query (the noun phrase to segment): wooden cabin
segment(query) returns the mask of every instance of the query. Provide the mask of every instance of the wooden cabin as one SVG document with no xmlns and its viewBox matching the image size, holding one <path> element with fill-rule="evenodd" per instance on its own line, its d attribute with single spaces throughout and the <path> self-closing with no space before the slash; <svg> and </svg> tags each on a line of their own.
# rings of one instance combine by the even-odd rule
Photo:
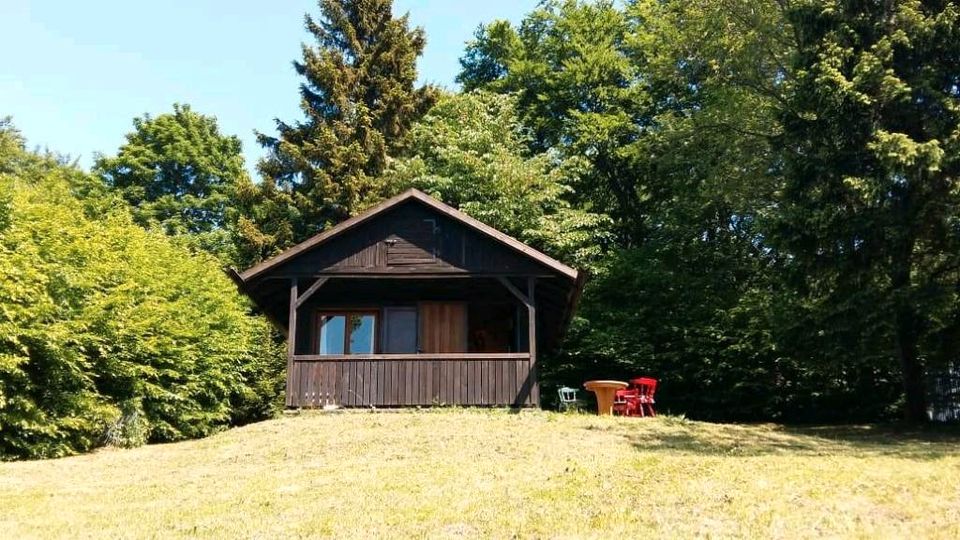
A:
<svg viewBox="0 0 960 540">
<path fill-rule="evenodd" d="M 349 407 L 423 406 L 441 404 L 501 406 L 539 406 L 537 356 L 557 344 L 571 316 L 582 285 L 581 275 L 572 268 L 416 190 L 410 190 L 307 240 L 262 263 L 232 276 L 244 292 L 286 332 L 288 339 L 286 405 L 293 408 L 333 405 Z"/>
</svg>

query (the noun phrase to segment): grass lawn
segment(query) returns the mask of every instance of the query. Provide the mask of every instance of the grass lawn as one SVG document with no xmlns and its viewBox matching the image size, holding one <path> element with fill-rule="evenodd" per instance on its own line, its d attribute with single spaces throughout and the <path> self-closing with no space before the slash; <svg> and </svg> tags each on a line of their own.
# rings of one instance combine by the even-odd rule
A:
<svg viewBox="0 0 960 540">
<path fill-rule="evenodd" d="M 204 440 L 126 450 L 108 449 L 89 455 L 47 461 L 0 463 L 0 538 L 103 536 L 116 537 L 287 537 L 292 536 L 491 537 L 785 537 L 960 537 L 960 437 L 956 432 L 914 433 L 874 427 L 791 428 L 775 425 L 719 425 L 666 417 L 648 420 L 532 412 L 436 410 L 396 412 L 306 413 L 231 430 Z"/>
</svg>

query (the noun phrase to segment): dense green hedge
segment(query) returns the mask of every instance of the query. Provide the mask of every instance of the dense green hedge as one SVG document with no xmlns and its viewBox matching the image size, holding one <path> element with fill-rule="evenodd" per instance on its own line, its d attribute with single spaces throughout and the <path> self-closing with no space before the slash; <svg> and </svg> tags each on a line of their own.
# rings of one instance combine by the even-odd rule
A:
<svg viewBox="0 0 960 540">
<path fill-rule="evenodd" d="M 133 223 L 125 206 L 106 195 L 81 197 L 76 194 L 85 181 L 84 174 L 47 157 L 9 151 L 0 164 L 0 459 L 60 456 L 87 450 L 109 442 L 130 445 L 150 441 L 170 441 L 206 435 L 229 424 L 252 420 L 270 414 L 282 387 L 282 354 L 266 321 L 250 316 L 248 306 L 213 257 L 190 252 L 163 235 L 147 232 Z"/>
</svg>

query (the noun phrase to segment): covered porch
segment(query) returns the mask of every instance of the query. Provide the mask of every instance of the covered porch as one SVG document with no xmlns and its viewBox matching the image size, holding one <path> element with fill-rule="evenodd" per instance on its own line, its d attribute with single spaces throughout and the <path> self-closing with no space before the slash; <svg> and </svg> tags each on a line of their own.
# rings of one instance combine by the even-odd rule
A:
<svg viewBox="0 0 960 540">
<path fill-rule="evenodd" d="M 421 406 L 451 404 L 523 407 L 539 405 L 539 389 L 536 376 L 537 342 L 553 338 L 548 331 L 558 325 L 551 318 L 564 311 L 554 306 L 556 294 L 562 292 L 551 276 L 380 276 L 341 274 L 278 280 L 272 286 L 289 288 L 286 323 L 288 331 L 288 370 L 286 405 L 292 408 L 329 406 L 360 407 Z"/>
</svg>

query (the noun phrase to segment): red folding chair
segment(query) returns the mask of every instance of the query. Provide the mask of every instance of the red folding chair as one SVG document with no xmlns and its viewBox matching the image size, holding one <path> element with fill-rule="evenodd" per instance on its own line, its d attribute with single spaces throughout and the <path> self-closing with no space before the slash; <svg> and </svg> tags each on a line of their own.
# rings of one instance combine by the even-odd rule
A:
<svg viewBox="0 0 960 540">
<path fill-rule="evenodd" d="M 654 406 L 655 402 L 654 397 L 657 386 L 657 380 L 649 377 L 634 378 L 630 381 L 631 385 L 637 393 L 637 408 L 640 416 L 646 416 L 648 411 L 650 417 L 656 417 Z M 644 409 L 646 406 L 646 412 Z"/>
</svg>

